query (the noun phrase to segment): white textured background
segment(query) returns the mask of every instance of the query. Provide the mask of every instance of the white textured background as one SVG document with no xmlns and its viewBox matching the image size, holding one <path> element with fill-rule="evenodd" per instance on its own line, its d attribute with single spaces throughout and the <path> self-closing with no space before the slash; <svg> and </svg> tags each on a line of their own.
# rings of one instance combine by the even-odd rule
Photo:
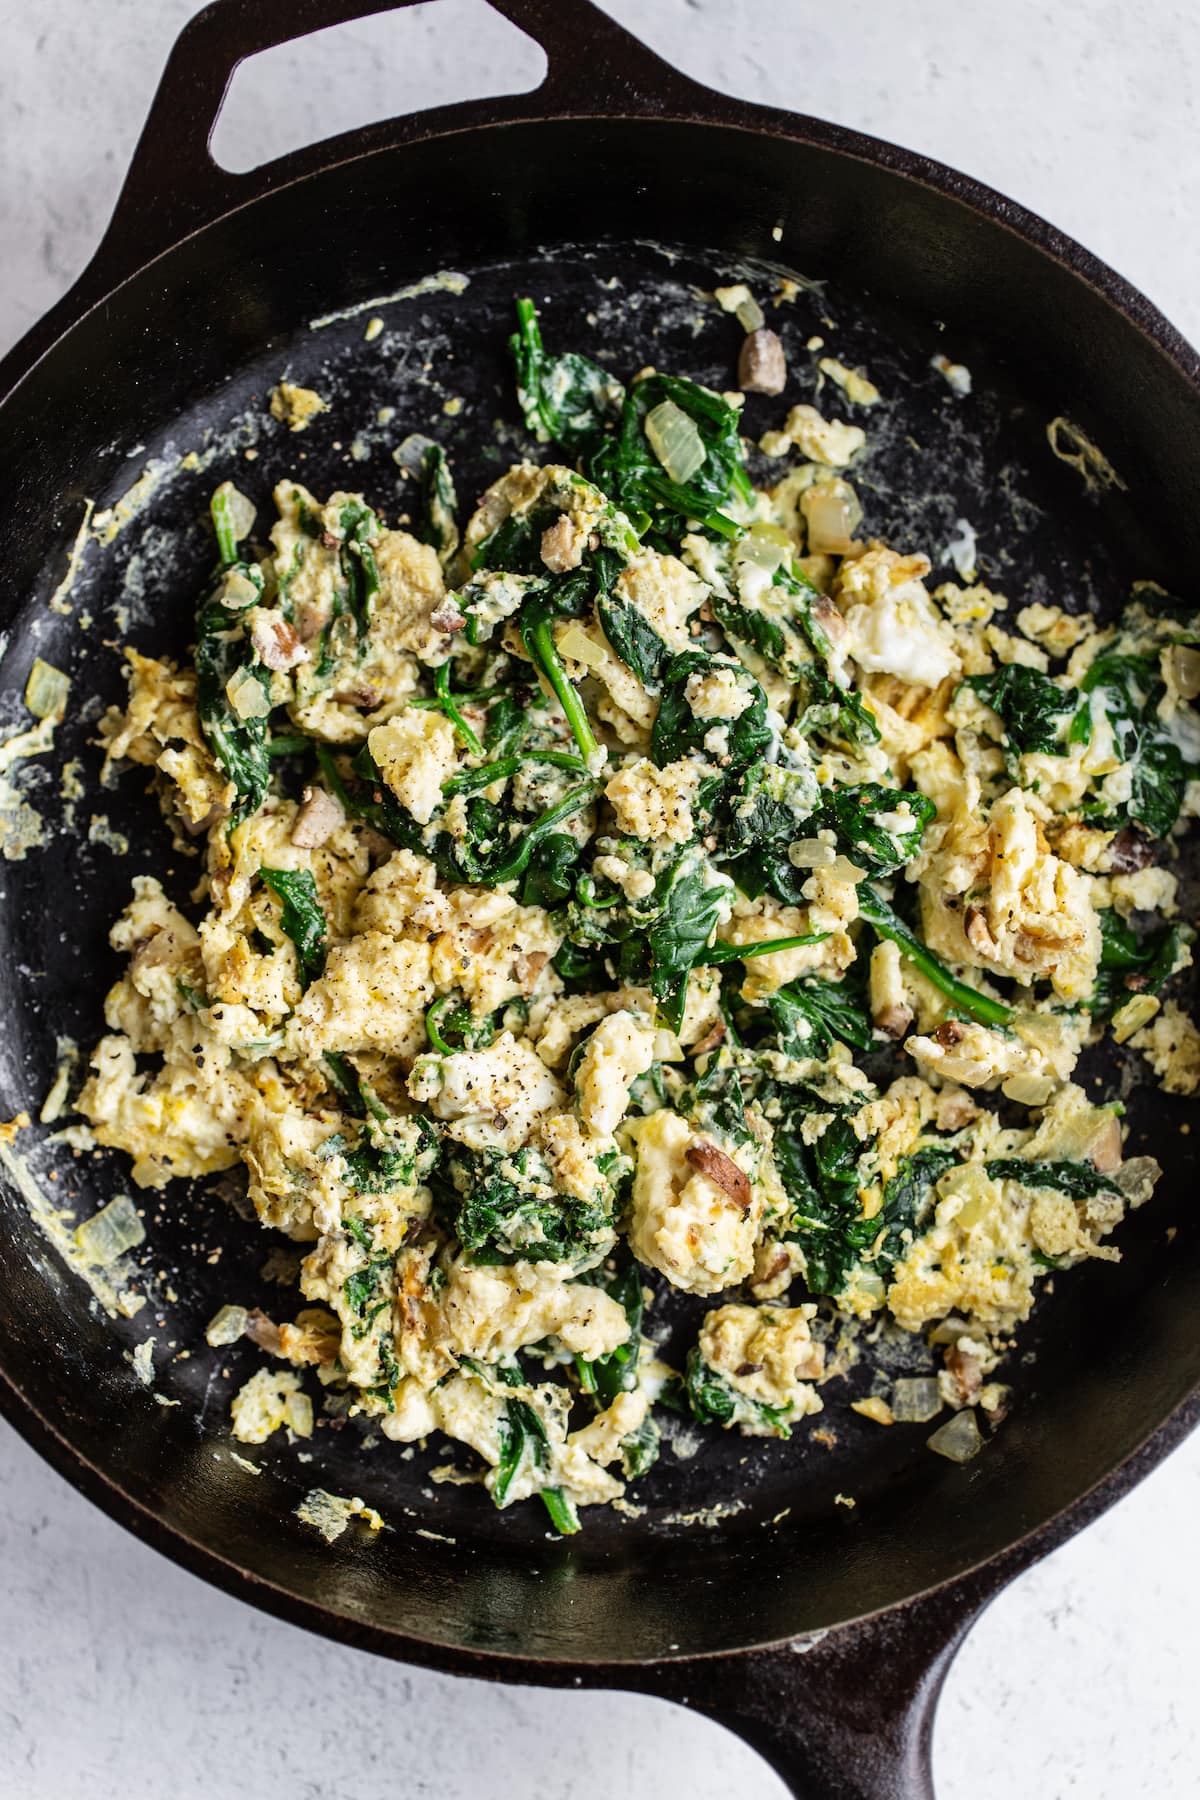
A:
<svg viewBox="0 0 1200 1800">
<path fill-rule="evenodd" d="M 303 1800 L 383 1800 L 399 1794 L 457 1800 L 655 1800 L 665 1789 L 693 1800 L 779 1800 L 783 1788 L 748 1749 L 709 1723 L 645 1698 L 502 1689 L 409 1671 L 322 1642 L 252 1613 L 160 1559 L 92 1510 L 0 1425 L 0 1795 L 36 1800 L 221 1800 L 238 1793 Z M 1200 82 L 1200 10 L 1182 0 L 834 0 L 604 0 L 607 9 L 689 73 L 729 91 L 826 116 L 936 155 L 1004 189 L 1076 235 L 1141 285 L 1194 341 L 1200 339 L 1200 172 L 1195 119 Z M 1200 1503 L 1200 1441 L 1191 1442 L 1117 1509 L 1003 1594 L 973 1632 L 952 1673 L 939 1715 L 935 1756 L 940 1800 L 1184 1799 L 1200 1792 L 1200 1723 L 1195 1702 L 1200 1568 L 1193 1546 Z M 83 268 L 104 224 L 166 50 L 195 0 L 0 0 L 0 350 L 17 338 Z M 415 106 L 536 84 L 541 56 L 480 0 L 440 0 L 417 11 L 343 29 L 309 52 L 287 50 L 240 79 L 217 140 L 225 161 L 243 168 L 296 143 Z"/>
</svg>

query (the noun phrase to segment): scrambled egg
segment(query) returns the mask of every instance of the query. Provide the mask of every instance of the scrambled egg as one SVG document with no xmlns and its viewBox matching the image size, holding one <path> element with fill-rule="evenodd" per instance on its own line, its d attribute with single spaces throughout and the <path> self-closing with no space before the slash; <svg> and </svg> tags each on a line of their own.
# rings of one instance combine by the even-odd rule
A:
<svg viewBox="0 0 1200 1800">
<path fill-rule="evenodd" d="M 250 545 L 256 509 L 226 482 L 213 499 L 219 564 L 197 610 L 194 655 L 182 664 L 127 648 L 129 699 L 100 723 L 107 775 L 133 763 L 148 772 L 175 847 L 203 858 L 188 900 L 140 875 L 110 940 L 124 958 L 79 1104 L 95 1145 L 125 1152 L 139 1187 L 242 1169 L 257 1217 L 301 1246 L 299 1312 L 277 1324 L 231 1297 L 211 1342 L 247 1334 L 270 1358 L 235 1394 L 232 1431 L 246 1444 L 313 1431 L 311 1379 L 398 1444 L 442 1433 L 468 1447 L 497 1506 L 539 1494 L 556 1530 L 575 1530 L 577 1507 L 617 1500 L 657 1454 L 660 1401 L 748 1435 L 783 1437 L 821 1410 L 829 1322 L 882 1314 L 947 1346 L 931 1407 L 977 1404 L 1045 1272 L 1116 1255 L 1111 1232 L 1153 1190 L 1155 1164 L 1125 1159 L 1120 1114 L 1071 1083 L 1078 1055 L 1107 1030 L 1177 1095 L 1200 1087 L 1200 1033 L 1167 986 L 1192 960 L 1169 842 L 1200 809 L 1200 630 L 1177 603 L 1143 590 L 1118 626 L 952 583 L 930 591 L 926 555 L 855 537 L 863 512 L 852 477 L 869 435 L 799 401 L 763 448 L 798 460 L 765 492 L 742 469 L 736 411 L 718 396 L 646 370 L 627 389 L 585 359 L 548 357 L 524 301 L 517 345 L 521 401 L 535 438 L 562 442 L 561 462 L 516 464 L 486 491 L 460 536 L 445 458 L 429 445 L 421 532 L 389 528 L 362 496 L 279 482 L 270 532 Z M 683 1369 L 658 1361 L 649 1306 L 667 1289 L 704 1299 Z M 281 381 L 270 410 L 297 432 L 325 407 L 317 394 Z M 826 358 L 819 369 L 862 408 L 880 399 L 867 379 Z M 894 1057 L 882 1088 L 856 1060 L 867 1050 Z M 886 1424 L 904 1411 L 875 1396 L 857 1410 Z"/>
</svg>

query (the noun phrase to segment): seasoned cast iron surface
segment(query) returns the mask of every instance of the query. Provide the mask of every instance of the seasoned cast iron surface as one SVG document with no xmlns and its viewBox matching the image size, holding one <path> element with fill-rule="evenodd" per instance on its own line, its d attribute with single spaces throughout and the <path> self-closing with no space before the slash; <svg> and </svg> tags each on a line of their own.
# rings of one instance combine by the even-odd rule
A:
<svg viewBox="0 0 1200 1800">
<path fill-rule="evenodd" d="M 203 467 L 171 471 L 108 547 L 89 545 L 66 618 L 44 604 L 62 569 L 49 570 L 12 631 L 0 673 L 0 721 L 6 733 L 26 723 L 19 699 L 33 654 L 71 672 L 72 705 L 53 752 L 20 775 L 28 799 L 50 821 L 62 815 L 61 767 L 76 758 L 86 793 L 46 846 L 0 868 L 0 916 L 9 948 L 0 977 L 5 1036 L 0 1057 L 6 1115 L 39 1105 L 54 1076 L 57 1038 L 74 1038 L 84 1057 L 102 1029 L 102 997 L 121 966 L 106 938 L 138 872 L 156 873 L 181 901 L 200 873 L 197 858 L 175 855 L 139 769 L 101 791 L 93 736 L 100 711 L 125 693 L 119 645 L 184 654 L 196 595 L 213 558 L 206 497 L 229 476 L 258 503 L 260 536 L 270 527 L 272 482 L 293 473 L 320 497 L 337 487 L 360 490 L 394 524 L 408 501 L 391 449 L 416 430 L 447 445 L 464 505 L 531 446 L 519 426 L 506 347 L 515 294 L 534 295 L 550 347 L 578 347 L 625 377 L 648 363 L 732 388 L 741 327 L 700 292 L 745 273 L 788 349 L 790 387 L 779 401 L 749 398 L 746 435 L 755 439 L 801 399 L 868 427 L 870 455 L 851 475 L 865 506 L 864 532 L 932 556 L 935 582 L 956 577 L 946 549 L 965 518 L 977 532 L 979 578 L 1010 596 L 1011 612 L 1033 598 L 1104 611 L 1118 606 L 1133 576 L 1170 575 L 1140 539 L 1137 510 L 1114 492 L 1097 499 L 1048 450 L 1045 426 L 1061 407 L 1055 394 L 932 320 L 903 316 L 878 297 L 807 286 L 772 308 L 778 275 L 631 244 L 479 268 L 461 298 L 440 290 L 380 308 L 384 333 L 364 342 L 371 307 L 233 371 L 227 386 L 166 425 L 158 442 L 113 445 L 109 505 L 154 461 L 196 451 Z M 970 1471 L 956 1471 L 924 1449 L 930 1426 L 880 1428 L 848 1411 L 880 1362 L 922 1364 L 919 1344 L 888 1340 L 823 1389 L 827 1412 L 784 1444 L 673 1425 L 658 1467 L 631 1490 L 640 1519 L 591 1508 L 573 1546 L 546 1547 L 546 1520 L 533 1503 L 496 1514 L 481 1489 L 430 1485 L 431 1465 L 471 1457 L 440 1442 L 423 1452 L 366 1442 L 364 1421 L 323 1421 L 310 1443 L 238 1449 L 266 1472 L 257 1478 L 229 1462 L 228 1399 L 264 1358 L 251 1344 L 210 1351 L 203 1327 L 222 1302 L 242 1302 L 284 1319 L 300 1301 L 258 1273 L 279 1236 L 261 1231 L 231 1177 L 140 1194 L 148 1238 L 136 1257 L 150 1301 L 136 1317 L 106 1327 L 127 1352 L 154 1334 L 154 1391 L 172 1404 L 146 1423 L 155 1403 L 126 1363 L 68 1362 L 64 1412 L 93 1409 L 110 1421 L 116 1465 L 125 1421 L 136 1417 L 140 1456 L 155 1442 L 184 1528 L 217 1459 L 226 1495 L 254 1510 L 260 1533 L 278 1515 L 281 1546 L 304 1538 L 286 1514 L 312 1486 L 362 1496 L 402 1533 L 418 1526 L 508 1562 L 536 1545 L 560 1581 L 582 1568 L 631 1559 L 633 1545 L 653 1537 L 664 1565 L 716 1556 L 716 1544 L 804 1547 L 836 1562 L 860 1557 L 894 1510 L 944 1512 L 952 1539 L 977 1497 L 1008 1477 L 1029 1482 L 1032 1520 L 1047 1401 L 1062 1432 L 1070 1383 L 1116 1358 L 1126 1299 L 1168 1282 L 1193 1237 L 1192 1164 L 1181 1106 L 1144 1087 L 1131 1092 L 1131 1153 L 1150 1147 L 1168 1169 L 1159 1196 L 1117 1234 L 1124 1261 L 1081 1269 L 1050 1285 L 1001 1374 L 1016 1389 L 1013 1416 Z M 83 1217 L 132 1183 L 124 1156 L 76 1157 L 43 1128 L 31 1162 L 45 1191 Z M 36 1291 L 44 1329 L 69 1348 L 83 1287 L 44 1246 Z M 266 415 L 267 391 L 283 372 L 331 400 L 331 411 L 294 437 Z M 819 355 L 866 368 L 884 400 L 866 415 L 829 383 L 817 394 Z M 342 1607 L 360 1570 L 370 1611 L 369 1559 L 391 1554 L 353 1528 L 330 1558 Z M 705 1307 L 665 1291 L 650 1320 L 685 1345 Z M 500 1604 L 474 1627 L 479 1644 L 536 1642 L 535 1620 L 516 1635 Z M 929 363 L 936 351 L 971 366 L 975 391 L 959 400 Z M 717 1531 L 679 1532 L 676 1515 L 730 1507 Z M 1172 1331 L 1162 1306 L 1141 1329 L 1163 1333 L 1165 1363 Z M 416 1547 L 434 1568 L 446 1548 L 430 1538 Z M 63 557 L 79 517 L 62 515 Z M 128 838 L 128 855 L 114 854 L 111 832 Z M 1130 1086 L 1124 1063 L 1104 1075 Z M 658 1648 L 674 1647 L 665 1615 Z"/>
</svg>

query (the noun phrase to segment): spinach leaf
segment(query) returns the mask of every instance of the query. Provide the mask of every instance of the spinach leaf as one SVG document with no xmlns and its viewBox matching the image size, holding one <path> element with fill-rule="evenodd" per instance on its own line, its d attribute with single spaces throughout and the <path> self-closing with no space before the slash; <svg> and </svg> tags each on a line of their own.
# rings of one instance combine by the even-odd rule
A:
<svg viewBox="0 0 1200 1800">
<path fill-rule="evenodd" d="M 656 882 L 655 899 L 659 909 L 646 934 L 650 953 L 649 983 L 661 1019 L 672 1031 L 679 1031 L 685 1009 L 688 977 L 692 968 L 706 960 L 705 954 L 716 927 L 727 910 L 733 884 L 715 870 L 698 844 L 685 845 Z"/>
<path fill-rule="evenodd" d="M 610 373 L 582 355 L 570 352 L 550 357 L 544 349 L 536 307 L 530 298 L 519 298 L 516 303 L 518 329 L 508 340 L 516 368 L 518 397 L 527 427 L 541 443 L 553 442 L 574 453 L 593 442 L 620 409 L 625 391 Z"/>
<path fill-rule="evenodd" d="M 1101 927 L 1102 947 L 1097 979 L 1087 1003 L 1087 1010 L 1097 1017 L 1108 1017 L 1135 994 L 1158 994 L 1173 974 L 1181 967 L 1195 933 L 1191 927 L 1178 923 L 1166 924 L 1139 937 L 1132 926 L 1113 909 L 1102 909 L 1098 915 Z"/>
<path fill-rule="evenodd" d="M 1067 746 L 1063 743 L 1068 716 L 1075 711 L 1075 696 L 1064 692 L 1046 673 L 1016 662 L 1002 665 L 990 674 L 968 677 L 965 685 L 974 690 L 999 716 L 1004 724 L 1012 762 L 1025 753 L 1061 754 Z"/>
<path fill-rule="evenodd" d="M 716 394 L 684 378 L 655 374 L 637 381 L 627 390 L 617 432 L 606 437 L 588 460 L 588 473 L 601 489 L 612 495 L 623 509 L 647 512 L 661 533 L 679 537 L 692 519 L 721 537 L 736 538 L 741 530 L 721 509 L 734 497 L 748 501 L 752 491 L 743 464 L 738 413 Z M 668 399 L 694 423 L 704 449 L 704 461 L 685 482 L 674 481 L 654 452 L 644 428 L 648 414 Z"/>
<path fill-rule="evenodd" d="M 788 1422 L 791 1406 L 775 1407 L 735 1390 L 724 1376 L 705 1362 L 697 1344 L 688 1353 L 684 1381 L 686 1398 L 693 1416 L 700 1422 L 726 1428 L 736 1423 L 751 1422 L 769 1428 L 769 1433 L 783 1439 L 790 1437 Z"/>
<path fill-rule="evenodd" d="M 662 693 L 651 735 L 651 757 L 659 769 L 703 747 L 703 739 L 716 724 L 726 725 L 728 736 L 727 761 L 721 759 L 726 778 L 741 771 L 764 754 L 772 742 L 772 731 L 767 721 L 767 699 L 761 687 L 744 671 L 738 670 L 753 696 L 751 705 L 736 718 L 725 721 L 698 718 L 687 701 L 686 688 L 691 677 L 740 666 L 701 650 L 690 650 L 674 654 L 662 674 Z"/>
<path fill-rule="evenodd" d="M 1009 1179 L 1029 1188 L 1055 1190 L 1077 1200 L 1085 1200 L 1102 1193 L 1118 1194 L 1122 1191 L 1116 1183 L 1098 1171 L 1091 1163 L 1062 1160 L 1039 1162 L 1028 1161 L 1018 1157 L 990 1159 L 985 1165 L 986 1174 L 993 1180 Z"/>
<path fill-rule="evenodd" d="M 493 1499 L 498 1507 L 503 1505 L 516 1477 L 529 1462 L 538 1470 L 547 1470 L 550 1460 L 549 1442 L 541 1420 L 530 1403 L 514 1396 L 506 1401 L 504 1411 L 499 1420 L 500 1455 L 492 1490 Z M 555 1528 L 565 1536 L 579 1531 L 579 1522 L 573 1503 L 556 1487 L 545 1487 L 538 1491 Z"/>
<path fill-rule="evenodd" d="M 270 789 L 270 760 L 267 747 L 271 673 L 258 662 L 241 615 L 263 596 L 263 575 L 257 565 L 238 561 L 236 531 L 227 494 L 218 489 L 212 500 L 212 513 L 224 569 L 201 601 L 196 618 L 197 709 L 199 721 L 219 768 L 236 789 L 231 829 L 258 810 Z M 239 708 L 235 709 L 228 694 L 231 682 L 238 688 Z"/>
<path fill-rule="evenodd" d="M 722 854 L 732 859 L 751 849 L 769 849 L 786 862 L 787 845 L 803 836 L 812 836 L 816 828 L 809 823 L 821 804 L 821 792 L 814 769 L 805 762 L 794 767 L 772 764 L 752 765 L 743 778 L 739 795 L 730 801 L 727 825 L 722 836 Z M 806 879 L 812 870 L 804 870 L 801 880 Z"/>
<path fill-rule="evenodd" d="M 423 516 L 417 534 L 422 541 L 434 547 L 444 569 L 453 558 L 461 542 L 457 518 L 458 498 L 444 448 L 435 443 L 428 443 L 422 453 L 420 471 Z"/>
<path fill-rule="evenodd" d="M 551 1173 L 539 1150 L 528 1145 L 511 1154 L 488 1150 L 472 1152 L 453 1145 L 447 1152 L 443 1168 L 450 1185 L 447 1195 L 454 1231 L 465 1248 L 474 1252 L 492 1252 L 503 1258 L 566 1263 L 582 1261 L 610 1241 L 617 1198 L 616 1182 L 628 1171 L 625 1159 L 612 1154 L 603 1181 L 587 1197 L 556 1191 Z"/>
<path fill-rule="evenodd" d="M 898 791 L 871 782 L 852 786 L 830 788 L 824 792 L 820 824 L 836 833 L 840 849 L 852 860 L 880 874 L 892 874 L 918 853 L 925 828 L 936 815 L 936 805 L 919 791 Z"/>
<path fill-rule="evenodd" d="M 1012 1022 L 1013 1009 L 1001 1002 L 983 994 L 955 977 L 898 916 L 890 905 L 866 882 L 858 887 L 860 916 L 878 936 L 896 943 L 902 954 L 942 993 L 949 999 L 958 1011 L 984 1025 L 1005 1028 Z"/>
<path fill-rule="evenodd" d="M 259 869 L 264 882 L 282 903 L 281 927 L 295 946 L 297 965 L 301 986 L 305 989 L 323 973 L 326 957 L 327 923 L 319 901 L 314 877 L 310 870 L 282 870 L 264 866 Z"/>
<path fill-rule="evenodd" d="M 581 1277 L 584 1282 L 602 1288 L 624 1308 L 628 1324 L 628 1335 L 625 1341 L 612 1351 L 591 1359 L 576 1357 L 576 1368 L 585 1391 L 594 1395 L 601 1407 L 607 1407 L 621 1392 L 633 1389 L 636 1384 L 644 1308 L 641 1266 L 629 1258 L 616 1272 L 593 1271 Z"/>
<path fill-rule="evenodd" d="M 939 1176 L 958 1159 L 953 1149 L 928 1145 L 902 1160 L 895 1175 L 884 1184 L 879 1210 L 869 1218 L 863 1216 L 858 1195 L 858 1161 L 864 1150 L 848 1120 L 840 1117 L 827 1127 L 810 1151 L 806 1145 L 808 1187 L 805 1193 L 802 1180 L 794 1189 L 783 1176 L 796 1208 L 786 1236 L 798 1244 L 805 1257 L 805 1278 L 811 1293 L 837 1295 L 845 1289 L 855 1269 L 866 1260 L 879 1275 L 885 1276 L 903 1251 L 905 1236 L 918 1226 Z M 790 1167 L 795 1181 L 795 1160 Z"/>
<path fill-rule="evenodd" d="M 597 607 L 598 618 L 605 636 L 614 651 L 638 678 L 649 693 L 657 693 L 663 671 L 670 659 L 671 653 L 662 639 L 637 608 L 613 592 L 599 599 Z"/>
<path fill-rule="evenodd" d="M 348 1307 L 357 1317 L 358 1322 L 352 1326 L 352 1335 L 356 1338 L 364 1337 L 377 1317 L 390 1304 L 390 1297 L 386 1290 L 387 1278 L 392 1268 L 394 1258 L 389 1251 L 371 1257 L 368 1262 L 348 1276 L 343 1284 L 342 1293 Z"/>
<path fill-rule="evenodd" d="M 880 727 L 855 689 L 839 687 L 825 672 L 815 669 L 803 679 L 801 706 L 794 724 L 802 736 L 822 738 L 857 749 L 869 747 L 880 742 Z"/>
<path fill-rule="evenodd" d="M 798 1058 L 826 1057 L 836 1041 L 864 1051 L 870 1048 L 873 1036 L 870 1021 L 861 1003 L 861 996 L 848 978 L 834 982 L 815 977 L 803 977 L 778 989 L 767 998 L 766 1004 L 777 1033 L 779 1048 L 787 1055 Z"/>
<path fill-rule="evenodd" d="M 1097 657 L 1080 683 L 1080 693 L 1098 698 L 1115 736 L 1117 754 L 1130 766 L 1131 786 L 1129 800 L 1116 806 L 1099 800 L 1084 808 L 1085 817 L 1104 824 L 1124 817 L 1142 824 L 1150 837 L 1168 836 L 1178 818 L 1187 781 L 1193 770 L 1163 726 L 1157 710 L 1165 692 L 1156 657 L 1111 653 Z M 1081 706 L 1069 733 L 1073 741 L 1089 742 L 1092 728 L 1091 705 Z"/>
</svg>

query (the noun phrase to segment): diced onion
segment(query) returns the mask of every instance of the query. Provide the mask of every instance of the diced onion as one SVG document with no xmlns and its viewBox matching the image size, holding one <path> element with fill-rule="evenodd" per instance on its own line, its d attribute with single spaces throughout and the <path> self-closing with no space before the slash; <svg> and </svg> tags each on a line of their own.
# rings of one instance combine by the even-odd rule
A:
<svg viewBox="0 0 1200 1800">
<path fill-rule="evenodd" d="M 645 421 L 645 432 L 652 449 L 672 481 L 682 484 L 690 480 L 706 461 L 706 451 L 696 423 L 670 399 L 661 402 L 649 412 Z"/>
<path fill-rule="evenodd" d="M 1139 1206 L 1151 1197 L 1156 1183 L 1161 1174 L 1161 1167 L 1154 1157 L 1147 1156 L 1129 1158 L 1115 1171 L 1113 1179 L 1131 1206 Z"/>
<path fill-rule="evenodd" d="M 604 651 L 586 631 L 578 621 L 572 621 L 560 634 L 556 634 L 556 647 L 561 655 L 589 667 L 601 667 L 607 659 Z"/>
<path fill-rule="evenodd" d="M 782 528 L 766 523 L 760 522 L 753 525 L 737 546 L 736 559 L 739 563 L 749 562 L 771 574 L 790 558 L 794 550 L 793 542 Z"/>
<path fill-rule="evenodd" d="M 1174 645 L 1166 653 L 1170 676 L 1182 697 L 1189 700 L 1200 696 L 1200 651 L 1184 645 Z"/>
<path fill-rule="evenodd" d="M 73 1237 L 78 1248 L 89 1261 L 101 1267 L 110 1265 L 128 1250 L 142 1243 L 145 1237 L 145 1229 L 129 1196 L 119 1195 L 76 1229 Z"/>
<path fill-rule="evenodd" d="M 220 602 L 227 610 L 239 612 L 259 603 L 262 597 L 261 588 L 239 569 L 233 569 L 224 576 L 219 595 Z"/>
<path fill-rule="evenodd" d="M 1114 1013 L 1112 1023 L 1114 1039 L 1119 1044 L 1123 1044 L 1154 1017 L 1160 1011 L 1160 1001 L 1152 995 L 1142 994 L 1133 996 Z"/>
<path fill-rule="evenodd" d="M 287 1425 L 296 1437 L 308 1438 L 312 1436 L 314 1419 L 312 1401 L 309 1395 L 300 1390 L 287 1394 L 285 1405 L 285 1416 Z"/>
<path fill-rule="evenodd" d="M 247 668 L 236 671 L 227 684 L 225 691 L 230 706 L 239 719 L 244 721 L 252 718 L 265 717 L 271 712 L 271 702 L 261 682 Z"/>
<path fill-rule="evenodd" d="M 832 866 L 837 860 L 837 853 L 834 846 L 817 839 L 801 839 L 788 846 L 788 859 L 792 866 L 799 868 L 812 868 Z"/>
<path fill-rule="evenodd" d="M 856 885 L 866 878 L 867 871 L 854 863 L 844 856 L 838 855 L 830 867 L 830 875 L 836 881 Z"/>
<path fill-rule="evenodd" d="M 1002 1094 L 1011 1101 L 1028 1106 L 1041 1106 L 1047 1103 L 1057 1086 L 1056 1081 L 1051 1077 L 1026 1073 L 1020 1073 L 1010 1077 L 1002 1083 Z"/>
<path fill-rule="evenodd" d="M 967 1409 L 958 1413 L 943 1425 L 926 1440 L 928 1447 L 936 1453 L 958 1464 L 964 1464 L 972 1459 L 982 1448 L 983 1442 L 973 1410 Z"/>
<path fill-rule="evenodd" d="M 857 497 L 847 483 L 837 480 L 815 484 L 801 496 L 800 506 L 806 520 L 809 552 L 816 554 L 843 554 L 851 548 L 862 513 Z"/>
<path fill-rule="evenodd" d="M 851 1403 L 851 1410 L 881 1425 L 889 1426 L 895 1422 L 893 1410 L 881 1396 L 871 1396 Z"/>
<path fill-rule="evenodd" d="M 25 705 L 37 719 L 60 719 L 64 716 L 70 680 L 63 672 L 37 657 L 32 665 L 25 689 Z"/>
<path fill-rule="evenodd" d="M 222 498 L 227 509 L 227 514 L 235 539 L 239 541 L 248 536 L 255 522 L 256 510 L 254 503 L 231 482 L 227 480 L 219 485 L 213 498 Z"/>
<path fill-rule="evenodd" d="M 905 1377 L 896 1380 L 893 1385 L 891 1403 L 894 1419 L 900 1423 L 923 1423 L 935 1417 L 942 1409 L 943 1403 L 936 1378 L 930 1377 Z"/>
<path fill-rule="evenodd" d="M 749 334 L 761 328 L 765 322 L 765 316 L 761 308 L 750 294 L 736 307 L 736 317 L 746 333 Z"/>
<path fill-rule="evenodd" d="M 239 1341 L 244 1334 L 248 1316 L 245 1306 L 227 1304 L 222 1306 L 209 1322 L 205 1332 L 207 1344 L 214 1347 L 229 1345 Z"/>
</svg>

